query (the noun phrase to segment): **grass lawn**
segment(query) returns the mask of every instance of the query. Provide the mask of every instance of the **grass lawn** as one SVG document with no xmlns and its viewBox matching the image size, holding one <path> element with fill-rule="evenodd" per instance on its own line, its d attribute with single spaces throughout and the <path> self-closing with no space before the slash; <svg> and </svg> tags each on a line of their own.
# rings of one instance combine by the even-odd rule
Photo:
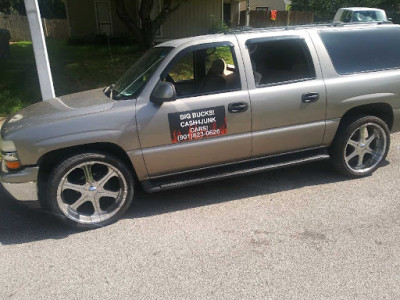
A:
<svg viewBox="0 0 400 300">
<path fill-rule="evenodd" d="M 105 86 L 115 82 L 142 54 L 136 46 L 111 46 L 111 54 L 108 46 L 96 45 L 69 45 L 66 41 L 48 40 L 47 44 L 56 95 L 58 96 Z M 0 116 L 5 116 L 36 102 L 41 101 L 41 95 L 32 46 L 31 42 L 18 42 L 10 45 L 11 57 L 7 60 L 0 60 Z M 170 74 L 177 81 L 193 78 L 193 56 L 182 60 Z M 222 58 L 229 64 L 233 64 L 233 59 L 229 47 L 220 47 L 209 51 L 206 61 L 206 69 L 210 69 L 213 59 Z"/>
<path fill-rule="evenodd" d="M 136 60 L 140 57 L 141 53 L 136 46 L 111 46 L 111 54 L 108 46 L 96 45 L 91 45 L 77 46 L 69 45 L 66 41 L 48 40 L 47 45 L 56 94 L 58 96 L 81 91 L 105 86 L 115 82 Z M 18 42 L 10 45 L 11 57 L 7 60 L 0 60 L 0 116 L 12 113 L 26 106 L 41 100 L 39 84 L 35 63 L 32 46 L 31 42 Z"/>
</svg>

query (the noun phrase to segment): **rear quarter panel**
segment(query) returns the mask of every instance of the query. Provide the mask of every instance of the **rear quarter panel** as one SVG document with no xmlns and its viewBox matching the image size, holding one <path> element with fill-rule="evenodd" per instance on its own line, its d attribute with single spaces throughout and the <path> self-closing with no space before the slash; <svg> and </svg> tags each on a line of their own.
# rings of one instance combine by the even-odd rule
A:
<svg viewBox="0 0 400 300">
<path fill-rule="evenodd" d="M 341 75 L 337 73 L 326 48 L 319 35 L 317 30 L 310 31 L 310 33 L 317 50 L 326 87 L 327 95 L 327 112 L 326 114 L 327 122 L 337 120 L 343 117 L 344 114 L 353 108 L 364 105 L 378 103 L 385 103 L 391 106 L 395 115 L 400 108 L 400 69 L 368 72 L 345 75 Z"/>
</svg>

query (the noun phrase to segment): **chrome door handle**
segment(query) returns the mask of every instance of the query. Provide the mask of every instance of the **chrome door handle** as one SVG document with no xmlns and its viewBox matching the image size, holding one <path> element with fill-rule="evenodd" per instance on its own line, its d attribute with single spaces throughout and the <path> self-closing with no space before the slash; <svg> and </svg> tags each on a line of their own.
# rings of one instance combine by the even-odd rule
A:
<svg viewBox="0 0 400 300">
<path fill-rule="evenodd" d="M 228 106 L 228 111 L 232 113 L 238 113 L 247 111 L 248 107 L 248 104 L 244 102 L 240 102 L 236 103 L 230 103 Z"/>
<path fill-rule="evenodd" d="M 312 103 L 318 101 L 320 97 L 318 92 L 310 92 L 308 93 L 304 93 L 302 96 L 302 102 L 305 103 Z"/>
</svg>

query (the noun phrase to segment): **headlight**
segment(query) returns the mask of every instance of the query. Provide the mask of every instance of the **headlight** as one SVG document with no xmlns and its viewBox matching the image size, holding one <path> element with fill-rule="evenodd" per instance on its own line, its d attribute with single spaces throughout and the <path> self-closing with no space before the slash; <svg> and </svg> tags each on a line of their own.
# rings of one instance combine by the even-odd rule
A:
<svg viewBox="0 0 400 300">
<path fill-rule="evenodd" d="M 6 166 L 9 170 L 16 170 L 22 167 L 22 165 L 19 159 L 17 152 L 2 152 L 2 156 L 5 164 Z"/>
<path fill-rule="evenodd" d="M 12 141 L 2 140 L 0 137 L 0 151 L 5 152 L 16 152 L 16 148 L 13 142 Z"/>
</svg>

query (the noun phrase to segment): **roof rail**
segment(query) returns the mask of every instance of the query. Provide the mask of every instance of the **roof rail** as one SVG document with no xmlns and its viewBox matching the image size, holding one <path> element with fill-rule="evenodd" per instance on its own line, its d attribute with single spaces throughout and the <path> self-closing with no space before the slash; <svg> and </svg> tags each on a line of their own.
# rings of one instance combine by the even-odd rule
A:
<svg viewBox="0 0 400 300">
<path fill-rule="evenodd" d="M 274 27 L 268 27 L 256 28 L 245 26 L 234 28 L 223 33 L 227 34 L 238 34 L 248 32 L 272 31 L 294 30 L 299 29 L 315 28 L 322 27 L 355 27 L 377 25 L 381 25 L 394 24 L 389 21 L 379 21 L 375 22 L 361 23 L 363 22 L 355 23 L 332 22 L 328 23 L 317 23 L 301 25 L 280 26 Z"/>
</svg>

